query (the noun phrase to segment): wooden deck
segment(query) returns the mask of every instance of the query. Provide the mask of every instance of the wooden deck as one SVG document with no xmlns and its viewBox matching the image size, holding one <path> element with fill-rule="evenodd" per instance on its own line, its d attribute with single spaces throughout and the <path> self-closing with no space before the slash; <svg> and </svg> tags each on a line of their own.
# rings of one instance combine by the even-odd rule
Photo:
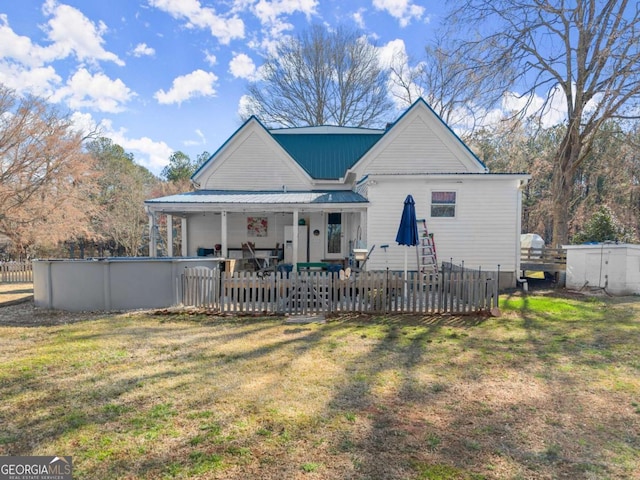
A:
<svg viewBox="0 0 640 480">
<path fill-rule="evenodd" d="M 521 270 L 534 271 L 542 271 L 552 273 L 566 272 L 566 264 L 567 254 L 565 249 L 557 248 L 548 248 L 525 248 L 521 249 L 521 262 L 520 266 Z"/>
</svg>

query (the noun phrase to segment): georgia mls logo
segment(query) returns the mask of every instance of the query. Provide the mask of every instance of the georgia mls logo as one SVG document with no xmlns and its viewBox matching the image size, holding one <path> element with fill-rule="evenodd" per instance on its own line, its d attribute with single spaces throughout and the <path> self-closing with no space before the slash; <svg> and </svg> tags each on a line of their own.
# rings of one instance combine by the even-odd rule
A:
<svg viewBox="0 0 640 480">
<path fill-rule="evenodd" d="M 14 457 L 0 457 L 0 480 L 72 480 L 72 458 L 69 456 L 65 457 L 51 456 L 18 456 Z"/>
<path fill-rule="evenodd" d="M 49 469 L 48 474 L 71 474 L 71 457 L 68 461 L 65 457 L 59 457 L 55 456 L 50 462 L 49 465 Z"/>
</svg>

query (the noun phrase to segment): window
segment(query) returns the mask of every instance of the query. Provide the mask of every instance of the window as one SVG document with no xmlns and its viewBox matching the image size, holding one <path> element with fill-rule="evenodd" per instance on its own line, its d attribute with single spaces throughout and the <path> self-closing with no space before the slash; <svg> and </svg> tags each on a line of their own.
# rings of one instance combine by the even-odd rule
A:
<svg viewBox="0 0 640 480">
<path fill-rule="evenodd" d="M 431 194 L 431 217 L 455 217 L 456 209 L 456 192 L 446 191 L 433 191 Z"/>
</svg>

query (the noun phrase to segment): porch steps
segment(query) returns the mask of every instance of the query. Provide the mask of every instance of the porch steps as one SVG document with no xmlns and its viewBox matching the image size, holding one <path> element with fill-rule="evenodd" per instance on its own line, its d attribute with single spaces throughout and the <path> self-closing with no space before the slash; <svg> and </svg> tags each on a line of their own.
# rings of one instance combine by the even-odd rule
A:
<svg viewBox="0 0 640 480">
<path fill-rule="evenodd" d="M 420 271 L 423 276 L 431 280 L 437 280 L 438 276 L 438 265 L 435 241 L 433 234 L 428 232 L 427 224 L 425 219 L 421 220 L 422 225 L 419 225 L 420 235 L 419 255 L 420 267 Z"/>
</svg>

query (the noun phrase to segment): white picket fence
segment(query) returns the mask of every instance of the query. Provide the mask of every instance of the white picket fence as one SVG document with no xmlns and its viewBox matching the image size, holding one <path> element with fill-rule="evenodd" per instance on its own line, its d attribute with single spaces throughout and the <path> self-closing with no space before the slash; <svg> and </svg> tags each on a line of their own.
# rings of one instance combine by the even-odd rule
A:
<svg viewBox="0 0 640 480">
<path fill-rule="evenodd" d="M 29 283 L 33 281 L 32 264 L 31 262 L 0 262 L 0 283 Z"/>
<path fill-rule="evenodd" d="M 353 273 L 350 277 L 341 279 L 338 273 L 321 272 L 275 273 L 264 277 L 252 272 L 238 272 L 233 274 L 207 269 L 191 269 L 187 268 L 178 280 L 178 291 L 182 305 L 199 307 L 221 312 L 299 314 L 312 314 L 342 312 L 385 313 L 441 313 L 462 314 L 486 311 L 498 306 L 498 283 L 496 272 L 462 271 L 443 271 L 434 279 L 411 272 L 406 279 L 402 273 L 382 271 Z"/>
</svg>

